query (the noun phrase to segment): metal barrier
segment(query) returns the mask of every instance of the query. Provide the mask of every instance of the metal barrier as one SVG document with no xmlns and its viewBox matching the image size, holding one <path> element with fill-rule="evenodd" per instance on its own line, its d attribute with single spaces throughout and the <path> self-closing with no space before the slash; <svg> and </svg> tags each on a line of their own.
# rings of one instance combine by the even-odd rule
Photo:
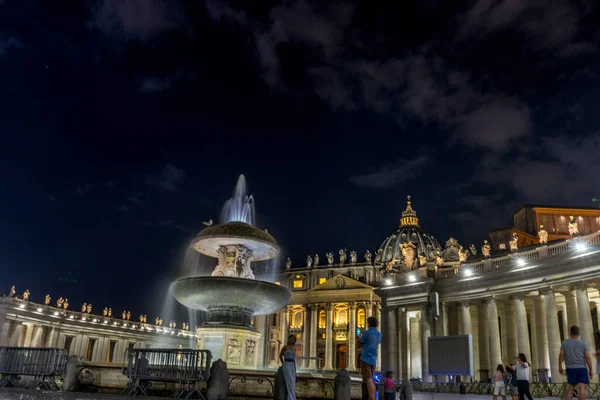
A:
<svg viewBox="0 0 600 400">
<path fill-rule="evenodd" d="M 210 376 L 211 354 L 210 350 L 182 349 L 134 349 L 126 350 L 126 356 L 127 366 L 123 361 L 122 373 L 127 376 L 129 381 L 127 387 L 123 390 L 122 395 L 131 396 L 147 396 L 147 389 L 151 386 L 151 382 L 170 382 L 181 385 L 173 394 L 172 398 L 189 398 L 196 393 L 202 400 L 204 397 L 198 387 L 199 383 L 207 381 Z"/>
<path fill-rule="evenodd" d="M 3 377 L 0 381 L 0 387 L 27 387 L 32 389 L 53 390 L 60 390 L 55 381 L 56 377 L 62 377 L 65 371 L 68 357 L 66 350 L 54 348 L 7 347 L 0 347 L 0 373 Z M 22 376 L 33 376 L 34 380 L 27 385 L 19 385 Z"/>
</svg>

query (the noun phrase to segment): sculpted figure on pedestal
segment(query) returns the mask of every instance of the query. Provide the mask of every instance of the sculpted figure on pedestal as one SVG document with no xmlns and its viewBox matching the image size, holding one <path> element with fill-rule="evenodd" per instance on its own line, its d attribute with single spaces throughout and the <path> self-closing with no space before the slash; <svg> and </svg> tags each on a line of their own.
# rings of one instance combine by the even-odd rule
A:
<svg viewBox="0 0 600 400">
<path fill-rule="evenodd" d="M 29 300 L 30 292 L 28 289 L 23 293 L 23 300 L 27 301 Z"/>
<path fill-rule="evenodd" d="M 126 316 L 128 321 L 129 319 L 130 321 L 131 316 L 131 312 L 129 311 L 128 311 Z"/>
<path fill-rule="evenodd" d="M 9 297 L 14 297 L 14 296 L 16 293 L 16 289 L 14 285 L 13 286 L 12 285 L 9 293 Z"/>
<path fill-rule="evenodd" d="M 578 236 L 579 232 L 578 229 L 578 225 L 577 220 L 574 216 L 570 216 L 570 221 L 568 227 L 569 234 L 573 237 Z"/>
<path fill-rule="evenodd" d="M 487 258 L 491 257 L 491 247 L 488 241 L 489 240 L 484 240 L 484 243 L 481 249 L 483 254 L 485 258 Z"/>
<path fill-rule="evenodd" d="M 309 254 L 307 257 L 306 264 L 307 268 L 311 268 L 313 263 L 313 260 L 311 256 Z"/>
<path fill-rule="evenodd" d="M 49 294 L 47 294 L 45 298 L 45 303 L 43 304 L 48 305 L 49 305 L 51 300 L 51 298 Z"/>
<path fill-rule="evenodd" d="M 383 255 L 383 249 L 381 248 L 380 247 L 377 251 L 375 261 L 375 263 L 379 263 L 383 261 L 382 259 Z"/>
<path fill-rule="evenodd" d="M 357 260 L 357 255 L 356 251 L 351 251 L 350 256 L 350 263 L 352 264 L 356 264 Z"/>
<path fill-rule="evenodd" d="M 108 310 L 108 317 L 112 317 L 112 310 L 110 307 Z"/>
<path fill-rule="evenodd" d="M 62 308 L 64 301 L 64 300 L 61 296 L 57 301 L 57 308 Z"/>
<path fill-rule="evenodd" d="M 422 267 L 426 265 L 427 263 L 427 258 L 424 252 L 419 255 L 419 266 Z"/>
<path fill-rule="evenodd" d="M 435 266 L 436 268 L 440 268 L 443 266 L 444 260 L 442 254 L 439 250 L 437 250 L 435 256 L 435 261 L 434 259 Z"/>
<path fill-rule="evenodd" d="M 544 225 L 540 225 L 540 229 L 538 233 L 539 240 L 540 244 L 547 244 L 548 242 L 548 232 L 544 229 Z"/>
<path fill-rule="evenodd" d="M 127 315 L 125 310 L 124 312 L 123 310 L 122 315 L 122 320 L 126 320 L 126 315 Z"/>
<path fill-rule="evenodd" d="M 82 313 L 85 313 L 87 308 L 87 303 L 83 303 L 82 308 Z"/>
<path fill-rule="evenodd" d="M 287 257 L 286 262 L 286 269 L 290 269 L 292 264 L 292 261 L 290 257 Z"/>
<path fill-rule="evenodd" d="M 328 252 L 327 254 L 326 252 L 326 256 L 328 261 L 328 265 L 333 265 L 334 261 L 334 257 L 332 252 Z"/>
<path fill-rule="evenodd" d="M 511 251 L 517 251 L 518 249 L 518 235 L 515 231 L 515 233 L 513 233 L 513 237 L 509 242 L 509 246 Z"/>
<path fill-rule="evenodd" d="M 409 270 L 413 268 L 415 263 L 416 255 L 416 247 L 413 243 L 409 242 L 404 242 L 399 244 L 403 258 L 403 264 L 405 268 Z"/>
<path fill-rule="evenodd" d="M 340 265 L 343 265 L 345 263 L 347 256 L 345 249 L 340 249 L 338 253 L 339 255 L 339 259 Z"/>
<path fill-rule="evenodd" d="M 459 261 L 459 257 L 458 252 L 460 247 L 459 243 L 455 239 L 451 237 L 451 238 L 447 240 L 445 247 L 443 251 L 442 255 L 445 261 Z"/>
<path fill-rule="evenodd" d="M 88 304 L 86 309 L 87 313 L 91 313 L 92 309 L 92 307 L 91 303 L 89 304 Z"/>
<path fill-rule="evenodd" d="M 461 246 L 460 245 L 458 252 L 458 254 L 459 262 L 463 263 L 466 262 L 468 257 L 469 257 L 469 252 Z"/>
<path fill-rule="evenodd" d="M 104 317 L 108 316 L 108 309 L 106 306 L 103 311 L 103 316 L 106 316 Z"/>
<path fill-rule="evenodd" d="M 471 244 L 470 247 L 470 251 L 473 256 L 476 256 L 477 254 L 477 250 L 474 244 Z"/>
<path fill-rule="evenodd" d="M 314 265 L 316 268 L 319 264 L 319 255 L 317 254 L 315 254 L 314 259 Z"/>
<path fill-rule="evenodd" d="M 69 302 L 68 299 L 65 299 L 63 304 L 63 308 L 66 310 L 67 310 L 69 306 Z"/>
<path fill-rule="evenodd" d="M 368 263 L 370 266 L 372 263 L 372 254 L 368 249 L 364 255 L 366 263 Z"/>
</svg>

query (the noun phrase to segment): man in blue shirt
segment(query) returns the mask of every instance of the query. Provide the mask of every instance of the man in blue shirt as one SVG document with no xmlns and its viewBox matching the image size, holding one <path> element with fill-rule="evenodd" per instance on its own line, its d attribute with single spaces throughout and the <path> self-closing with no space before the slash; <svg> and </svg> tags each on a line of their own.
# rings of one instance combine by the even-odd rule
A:
<svg viewBox="0 0 600 400">
<path fill-rule="evenodd" d="M 378 320 L 374 317 L 368 317 L 367 322 L 369 329 L 360 335 L 359 341 L 361 345 L 360 367 L 362 378 L 366 385 L 369 396 L 369 400 L 375 400 L 376 387 L 373 378 L 378 352 L 378 347 L 382 339 L 382 334 L 376 329 L 378 325 Z"/>
</svg>

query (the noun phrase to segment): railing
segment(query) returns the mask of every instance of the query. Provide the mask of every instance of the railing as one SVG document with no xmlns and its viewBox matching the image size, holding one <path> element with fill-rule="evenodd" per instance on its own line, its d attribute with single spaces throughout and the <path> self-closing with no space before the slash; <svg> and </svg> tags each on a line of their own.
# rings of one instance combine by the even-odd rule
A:
<svg viewBox="0 0 600 400">
<path fill-rule="evenodd" d="M 153 382 L 172 382 L 180 385 L 173 395 L 174 398 L 189 398 L 195 394 L 202 398 L 204 398 L 198 387 L 199 383 L 207 381 L 210 376 L 210 365 L 212 356 L 210 350 L 180 349 L 128 349 L 126 357 L 127 366 L 123 361 L 122 373 L 128 377 L 128 385 L 121 394 L 131 396 L 141 395 L 147 397 L 147 390 Z"/>
<path fill-rule="evenodd" d="M 53 390 L 59 390 L 55 381 L 56 377 L 62 377 L 65 371 L 68 357 L 65 349 L 47 348 L 9 347 L 0 347 L 0 373 L 3 377 L 0 381 L 0 387 L 21 387 L 18 383 L 22 376 L 33 376 L 34 380 L 27 387 L 32 389 Z"/>
<path fill-rule="evenodd" d="M 456 267 L 438 269 L 436 276 L 437 280 L 451 279 L 459 275 L 459 270 L 469 270 L 475 273 L 491 270 L 505 269 L 520 266 L 519 263 L 539 261 L 545 259 L 551 259 L 565 255 L 570 252 L 580 252 L 582 247 L 586 249 L 591 247 L 596 248 L 600 247 L 600 231 L 589 235 L 583 236 L 557 243 L 547 245 L 539 246 L 531 250 L 516 251 L 507 255 L 462 264 Z"/>
</svg>

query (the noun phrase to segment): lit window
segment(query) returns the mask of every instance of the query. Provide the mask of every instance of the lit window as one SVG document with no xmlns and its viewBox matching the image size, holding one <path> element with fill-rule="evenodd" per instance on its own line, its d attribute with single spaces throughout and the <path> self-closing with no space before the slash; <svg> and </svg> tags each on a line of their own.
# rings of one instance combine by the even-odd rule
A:
<svg viewBox="0 0 600 400">
<path fill-rule="evenodd" d="M 365 325 L 365 311 L 361 309 L 357 312 L 358 327 L 364 327 Z"/>
<path fill-rule="evenodd" d="M 319 278 L 319 284 L 324 284 L 322 283 L 326 282 L 327 278 L 323 277 Z"/>
<path fill-rule="evenodd" d="M 303 286 L 303 281 L 301 280 L 294 280 L 293 283 L 293 288 L 302 288 Z"/>
<path fill-rule="evenodd" d="M 324 311 L 320 311 L 319 316 L 319 328 L 325 328 L 326 326 L 326 312 Z"/>
<path fill-rule="evenodd" d="M 326 334 L 324 333 L 322 333 L 322 339 L 325 339 L 326 338 Z"/>
<path fill-rule="evenodd" d="M 338 313 L 337 318 L 337 324 L 339 325 L 343 325 L 347 324 L 347 314 L 345 310 L 342 310 Z"/>
</svg>

